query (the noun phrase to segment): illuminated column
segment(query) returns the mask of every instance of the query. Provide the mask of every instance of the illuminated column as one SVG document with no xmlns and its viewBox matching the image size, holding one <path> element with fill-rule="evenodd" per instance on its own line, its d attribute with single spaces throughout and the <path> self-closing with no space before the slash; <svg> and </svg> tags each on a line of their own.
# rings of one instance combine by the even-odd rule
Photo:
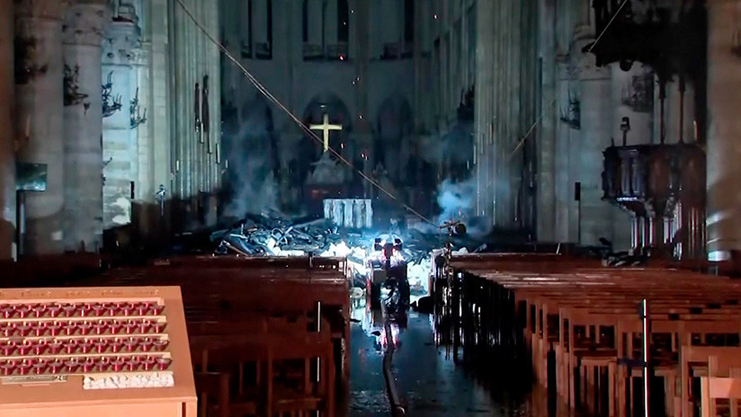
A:
<svg viewBox="0 0 741 417">
<path fill-rule="evenodd" d="M 0 67 L 0 126 L 5 126 L 0 132 L 0 260 L 6 260 L 14 257 L 15 253 L 14 237 L 16 224 L 15 160 L 12 112 L 12 105 L 14 101 L 13 64 L 14 53 L 13 48 L 13 0 L 0 0 L 0 56 L 6 64 Z"/>
<path fill-rule="evenodd" d="M 45 164 L 47 169 L 47 184 L 45 192 L 29 192 L 25 194 L 25 225 L 24 253 L 34 255 L 59 254 L 63 252 L 63 238 L 62 221 L 64 201 L 63 182 L 64 178 L 63 107 L 62 18 L 63 3 L 58 0 L 26 0 L 15 2 L 16 31 L 15 35 L 16 83 L 16 108 L 19 142 L 18 161 L 26 163 Z"/>
<path fill-rule="evenodd" d="M 132 143 L 130 108 L 132 75 L 131 59 L 139 41 L 139 31 L 135 22 L 136 16 L 132 10 L 121 15 L 108 25 L 102 52 L 102 83 L 104 87 L 103 120 L 103 167 L 104 181 L 103 186 L 104 228 L 108 229 L 129 224 L 131 220 L 132 209 L 131 192 L 131 183 L 134 179 L 132 170 L 135 162 L 135 148 Z"/>
<path fill-rule="evenodd" d="M 65 12 L 65 21 L 63 33 L 64 49 L 64 146 L 65 153 L 64 214 L 64 241 L 65 251 L 81 252 L 95 252 L 102 247 L 103 213 L 101 164 L 102 160 L 101 136 L 102 132 L 101 65 L 102 28 L 107 19 L 108 5 L 105 0 L 75 0 Z"/>
<path fill-rule="evenodd" d="M 603 170 L 603 152 L 610 144 L 612 120 L 614 116 L 611 95 L 612 90 L 611 67 L 596 67 L 594 55 L 589 54 L 580 61 L 579 78 L 581 89 L 581 130 L 580 146 L 577 150 L 580 166 L 574 182 L 581 182 L 581 200 L 578 210 L 578 224 L 580 231 L 580 243 L 587 245 L 599 244 L 600 236 L 611 240 L 613 236 L 612 224 L 614 211 L 620 211 L 602 200 L 602 192 L 601 174 Z M 580 51 L 583 43 L 591 42 L 593 38 L 587 33 L 577 44 Z M 629 224 L 626 220 L 624 227 L 629 235 Z"/>
<path fill-rule="evenodd" d="M 741 193 L 741 166 L 738 162 L 741 154 L 741 118 L 738 113 L 741 106 L 741 96 L 738 92 L 741 87 L 741 42 L 739 38 L 741 11 L 741 4 L 734 0 L 714 0 L 708 2 L 708 47 L 707 64 L 708 94 L 707 98 L 708 108 L 707 165 L 707 251 L 710 260 L 722 260 L 730 258 L 731 252 L 741 250 L 741 203 L 738 198 Z"/>
<path fill-rule="evenodd" d="M 475 5 L 476 9 L 477 28 L 476 51 L 475 55 L 477 79 L 475 85 L 474 102 L 474 126 L 475 144 L 474 155 L 477 179 L 477 215 L 487 217 L 493 225 L 494 187 L 494 180 L 492 176 L 493 154 L 492 144 L 493 120 L 493 102 L 492 97 L 494 86 L 494 52 L 495 48 L 494 37 L 494 25 L 495 2 L 477 1 Z"/>
</svg>

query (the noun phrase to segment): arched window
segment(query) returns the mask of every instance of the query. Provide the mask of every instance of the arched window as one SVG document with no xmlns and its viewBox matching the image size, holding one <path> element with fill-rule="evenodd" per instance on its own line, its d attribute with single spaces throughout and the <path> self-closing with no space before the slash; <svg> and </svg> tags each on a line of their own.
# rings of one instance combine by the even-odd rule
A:
<svg viewBox="0 0 741 417">
<path fill-rule="evenodd" d="M 349 9 L 348 0 L 337 0 L 337 15 L 338 35 L 337 33 L 338 42 L 347 44 L 349 41 L 349 28 L 350 24 L 349 17 Z"/>
<path fill-rule="evenodd" d="M 272 4 L 272 0 L 249 0 L 254 3 L 254 19 L 250 19 L 254 24 L 254 32 L 255 36 L 254 43 L 255 59 L 272 59 Z"/>
</svg>

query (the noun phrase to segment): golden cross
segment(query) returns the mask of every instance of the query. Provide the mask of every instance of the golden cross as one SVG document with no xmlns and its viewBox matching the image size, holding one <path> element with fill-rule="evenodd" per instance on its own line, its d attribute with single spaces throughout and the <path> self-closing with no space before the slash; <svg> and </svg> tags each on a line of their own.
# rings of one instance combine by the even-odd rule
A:
<svg viewBox="0 0 741 417">
<path fill-rule="evenodd" d="M 323 130 L 323 149 L 326 153 L 329 149 L 330 131 L 342 131 L 342 125 L 330 124 L 329 119 L 327 114 L 324 114 L 322 124 L 313 124 L 309 126 L 311 130 Z"/>
</svg>

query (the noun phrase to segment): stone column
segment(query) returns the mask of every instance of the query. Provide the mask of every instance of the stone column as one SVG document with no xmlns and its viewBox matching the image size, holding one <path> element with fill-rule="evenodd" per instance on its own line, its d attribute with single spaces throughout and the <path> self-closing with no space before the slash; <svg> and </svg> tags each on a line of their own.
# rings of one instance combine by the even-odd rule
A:
<svg viewBox="0 0 741 417">
<path fill-rule="evenodd" d="M 133 52 L 139 43 L 139 31 L 135 22 L 136 16 L 129 13 L 123 14 L 110 23 L 106 32 L 102 56 L 102 84 L 109 87 L 103 91 L 110 94 L 104 103 L 103 126 L 103 159 L 104 169 L 103 197 L 104 229 L 125 226 L 131 222 L 131 182 L 134 178 L 132 170 L 136 160 L 135 147 L 132 142 L 130 109 L 132 74 L 131 60 Z"/>
<path fill-rule="evenodd" d="M 741 57 L 738 52 L 737 34 L 740 29 L 739 13 L 741 13 L 741 4 L 734 0 L 714 0 L 708 3 L 708 96 L 707 177 L 707 251 L 710 260 L 727 260 L 733 252 L 741 250 L 741 207 L 738 197 L 741 192 L 741 166 L 738 162 L 741 155 L 741 118 L 738 113 L 741 106 L 741 96 L 738 92 L 741 87 Z"/>
<path fill-rule="evenodd" d="M 556 226 L 568 227 L 568 218 L 564 216 L 563 204 L 568 202 L 563 192 L 558 195 L 562 198 L 557 201 L 556 196 L 557 187 L 568 184 L 568 178 L 556 177 L 557 174 L 564 174 L 563 157 L 569 154 L 557 152 L 556 133 L 558 128 L 556 115 L 557 109 L 564 105 L 562 100 L 552 105 L 557 96 L 556 87 L 557 70 L 565 71 L 562 58 L 558 63 L 556 57 L 557 50 L 555 26 L 556 12 L 555 3 L 544 0 L 540 0 L 539 5 L 540 10 L 538 28 L 537 32 L 539 49 L 538 54 L 542 59 L 541 101 L 535 105 L 539 108 L 535 115 L 535 120 L 542 114 L 542 118 L 537 131 L 538 182 L 537 203 L 537 237 L 539 241 L 554 241 L 556 237 Z M 531 142 L 536 136 L 527 139 Z M 563 216 L 557 219 L 557 214 Z M 564 241 L 559 236 L 558 241 Z"/>
<path fill-rule="evenodd" d="M 580 243 L 587 245 L 598 244 L 599 237 L 612 238 L 612 207 L 602 200 L 602 192 L 601 173 L 603 169 L 603 151 L 610 143 L 612 120 L 613 116 L 611 95 L 611 76 L 609 67 L 596 68 L 594 56 L 590 54 L 580 60 L 579 77 L 581 88 L 581 143 L 579 149 L 580 166 L 575 181 L 581 183 L 581 199 L 577 222 L 580 230 Z M 582 47 L 579 43 L 591 41 L 590 37 L 584 37 L 581 42 L 577 42 L 579 51 Z M 629 232 L 629 223 L 626 227 Z"/>
<path fill-rule="evenodd" d="M 0 56 L 4 60 L 4 65 L 0 66 L 0 126 L 5 126 L 0 131 L 0 261 L 15 258 L 15 253 L 16 199 L 14 135 L 13 110 L 14 94 L 13 71 L 14 67 L 13 18 L 13 0 L 0 0 Z"/>
<path fill-rule="evenodd" d="M 47 168 L 47 186 L 45 192 L 27 192 L 25 199 L 25 225 L 24 253 L 31 255 L 59 254 L 63 252 L 63 238 L 62 221 L 64 201 L 63 182 L 64 178 L 63 107 L 62 18 L 63 3 L 58 0 L 24 0 L 15 2 L 15 22 L 16 96 L 18 135 L 18 161 L 24 163 L 45 164 Z"/>
<path fill-rule="evenodd" d="M 73 0 L 66 12 L 63 32 L 64 48 L 64 175 L 64 245 L 65 251 L 82 252 L 97 252 L 102 246 L 103 216 L 102 185 L 102 147 L 101 143 L 102 127 L 101 70 L 101 49 L 103 38 L 103 26 L 108 18 L 108 3 L 104 0 Z"/>
<path fill-rule="evenodd" d="M 494 86 L 494 54 L 495 46 L 494 37 L 495 23 L 494 18 L 495 2 L 483 1 L 477 1 L 475 4 L 477 24 L 476 55 L 475 60 L 477 78 L 475 83 L 474 104 L 474 132 L 476 145 L 474 149 L 477 181 L 477 215 L 489 218 L 491 224 L 493 224 L 493 201 L 494 181 L 491 176 L 492 156 L 491 146 L 493 125 L 493 106 L 492 97 Z"/>
</svg>

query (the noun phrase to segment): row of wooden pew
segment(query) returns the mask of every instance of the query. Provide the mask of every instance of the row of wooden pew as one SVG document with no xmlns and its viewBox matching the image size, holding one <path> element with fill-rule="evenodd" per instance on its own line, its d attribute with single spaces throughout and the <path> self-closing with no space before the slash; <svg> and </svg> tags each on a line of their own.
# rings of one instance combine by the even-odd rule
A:
<svg viewBox="0 0 741 417">
<path fill-rule="evenodd" d="M 175 259 L 145 268 L 113 270 L 89 282 L 90 285 L 132 286 L 137 285 L 178 285 L 182 292 L 199 404 L 199 417 L 240 417 L 248 415 L 273 416 L 279 415 L 302 416 L 319 410 L 322 415 L 334 416 L 337 387 L 347 387 L 349 372 L 349 300 L 347 272 L 344 260 L 323 258 L 268 258 L 196 257 Z"/>
<path fill-rule="evenodd" d="M 494 352 L 507 356 L 521 350 L 527 351 L 535 380 L 572 406 L 595 414 L 613 416 L 635 415 L 643 410 L 642 320 L 639 314 L 639 305 L 643 299 L 648 300 L 650 329 L 649 348 L 649 364 L 652 375 L 649 392 L 652 415 L 685 416 L 714 416 L 726 410 L 733 416 L 737 415 L 741 396 L 741 281 L 661 267 L 631 268 L 606 268 L 599 261 L 551 255 L 478 255 L 457 257 L 452 261 L 460 284 L 453 299 L 462 314 L 454 321 L 463 344 L 474 343 L 480 345 L 467 351 Z"/>
</svg>

